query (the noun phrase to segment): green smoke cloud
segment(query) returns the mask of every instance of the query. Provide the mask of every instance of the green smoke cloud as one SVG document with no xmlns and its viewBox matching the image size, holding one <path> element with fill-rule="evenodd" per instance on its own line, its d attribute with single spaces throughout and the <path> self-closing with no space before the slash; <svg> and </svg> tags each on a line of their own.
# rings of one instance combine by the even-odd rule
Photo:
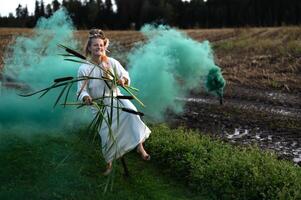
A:
<svg viewBox="0 0 301 200">
<path fill-rule="evenodd" d="M 149 25 L 145 25 L 141 31 L 149 40 L 144 44 L 138 45 L 129 54 L 127 58 L 133 85 L 141 90 L 139 96 L 147 106 L 144 111 L 153 118 L 158 120 L 162 120 L 166 109 L 171 109 L 176 112 L 181 112 L 183 107 L 183 102 L 177 101 L 177 97 L 182 98 L 188 95 L 189 91 L 196 88 L 206 87 L 208 91 L 216 92 L 218 95 L 222 95 L 222 91 L 225 84 L 219 67 L 215 65 L 212 50 L 208 41 L 200 42 L 194 41 L 182 32 L 163 26 L 156 27 Z M 34 90 L 48 87 L 55 78 L 67 76 L 76 76 L 77 71 L 79 64 L 65 61 L 58 54 L 62 53 L 57 44 L 67 44 L 75 49 L 78 45 L 73 36 L 74 29 L 71 20 L 63 9 L 58 11 L 49 19 L 42 18 L 38 23 L 33 33 L 30 37 L 17 37 L 15 43 L 9 47 L 8 53 L 5 60 L 5 76 L 12 77 L 22 83 L 26 84 Z M 60 108 L 52 109 L 52 106 L 60 90 L 47 95 L 40 99 L 36 96 L 25 98 L 18 96 L 19 91 L 15 90 L 7 90 L 1 89 L 0 112 L 0 130 L 4 131 L 4 127 L 15 127 L 20 126 L 22 130 L 25 127 L 46 128 L 63 127 L 74 124 L 74 120 L 80 120 L 87 118 L 81 115 L 89 115 L 89 111 L 81 112 L 72 108 Z M 75 94 L 75 86 L 69 94 Z M 76 101 L 75 97 L 69 101 Z"/>
<path fill-rule="evenodd" d="M 41 89 L 49 86 L 55 78 L 66 76 L 76 76 L 79 64 L 65 61 L 62 57 L 57 55 L 63 52 L 57 45 L 60 43 L 73 47 L 77 47 L 77 43 L 73 37 L 73 33 L 74 29 L 71 20 L 63 8 L 48 19 L 42 18 L 38 21 L 37 25 L 33 32 L 30 36 L 20 36 L 16 38 L 15 42 L 9 46 L 5 59 L 4 74 L 7 77 L 11 77 L 18 82 L 26 85 L 33 90 Z M 17 95 L 20 91 L 13 89 L 8 89 L 1 88 L 0 113 L 0 127 L 3 131 L 5 127 L 12 127 L 19 126 L 21 129 L 25 127 L 48 128 L 62 128 L 72 124 L 73 120 L 81 120 L 74 116 L 79 116 L 78 111 L 73 108 L 66 108 L 64 109 L 59 106 L 53 110 L 52 106 L 56 98 L 60 91 L 51 92 L 39 100 L 37 96 L 25 98 Z M 74 97 L 70 101 L 75 100 L 75 86 L 70 93 Z"/>
<path fill-rule="evenodd" d="M 222 90 L 225 85 L 225 81 L 222 76 L 220 69 L 215 63 L 213 57 L 213 52 L 209 42 L 205 41 L 200 43 L 190 38 L 184 33 L 165 26 L 161 26 L 155 27 L 151 25 L 145 25 L 141 31 L 148 39 L 146 43 L 138 46 L 130 53 L 128 57 L 131 77 L 132 77 L 132 84 L 139 88 L 142 92 L 138 93 L 142 100 L 147 106 L 144 111 L 153 118 L 158 120 L 162 120 L 166 109 L 171 109 L 176 112 L 182 111 L 183 107 L 183 103 L 177 101 L 177 98 L 184 98 L 193 89 L 204 87 L 209 91 L 213 91 L 222 95 Z"/>
</svg>

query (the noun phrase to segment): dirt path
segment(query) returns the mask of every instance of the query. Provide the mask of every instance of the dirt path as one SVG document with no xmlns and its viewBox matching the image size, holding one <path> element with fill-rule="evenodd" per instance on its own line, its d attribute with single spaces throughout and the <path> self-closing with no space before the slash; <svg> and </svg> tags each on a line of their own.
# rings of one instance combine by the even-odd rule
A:
<svg viewBox="0 0 301 200">
<path fill-rule="evenodd" d="M 301 165 L 301 103 L 299 94 L 288 94 L 277 91 L 264 91 L 239 87 L 235 87 L 225 93 L 224 104 L 220 105 L 218 99 L 214 96 L 202 93 L 194 93 L 188 98 L 177 100 L 186 102 L 185 111 L 182 115 L 178 115 L 171 117 L 170 121 L 173 126 L 182 125 L 199 130 L 234 144 L 241 144 L 245 145 L 254 144 L 258 145 L 260 148 L 275 151 L 279 157 L 291 160 L 297 164 Z"/>
</svg>

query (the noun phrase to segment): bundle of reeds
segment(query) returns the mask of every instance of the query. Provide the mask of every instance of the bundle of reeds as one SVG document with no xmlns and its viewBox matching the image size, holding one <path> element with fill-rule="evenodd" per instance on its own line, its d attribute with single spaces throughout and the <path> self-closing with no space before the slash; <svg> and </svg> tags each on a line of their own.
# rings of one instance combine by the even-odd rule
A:
<svg viewBox="0 0 301 200">
<path fill-rule="evenodd" d="M 98 132 L 104 122 L 108 126 L 109 130 L 109 137 L 113 142 L 110 146 L 104 147 L 109 151 L 115 147 L 116 149 L 116 156 L 118 152 L 118 148 L 116 144 L 112 128 L 113 118 L 114 109 L 117 109 L 117 124 L 119 124 L 119 112 L 121 111 L 136 115 L 142 116 L 144 115 L 142 112 L 123 107 L 121 101 L 122 99 L 135 100 L 144 107 L 145 105 L 133 94 L 139 90 L 131 86 L 126 85 L 122 86 L 117 84 L 117 80 L 116 71 L 112 71 L 108 70 L 107 72 L 110 78 L 102 76 L 103 77 L 91 77 L 90 75 L 94 68 L 98 67 L 102 70 L 106 71 L 103 67 L 95 63 L 77 51 L 63 45 L 59 44 L 58 46 L 62 48 L 66 51 L 66 54 L 61 54 L 64 58 L 64 60 L 73 62 L 89 64 L 93 66 L 93 68 L 88 76 L 76 77 L 69 76 L 65 77 L 56 78 L 50 86 L 40 90 L 25 94 L 20 94 L 20 96 L 27 97 L 35 95 L 40 94 L 39 99 L 45 95 L 50 91 L 59 87 L 61 90 L 59 94 L 55 100 L 53 107 L 56 107 L 63 98 L 63 102 L 59 105 L 68 106 L 76 106 L 79 108 L 86 106 L 92 106 L 98 110 L 95 116 L 88 126 L 88 130 L 90 133 L 94 133 L 93 142 L 96 137 Z M 110 91 L 110 95 L 103 93 L 103 95 L 93 100 L 91 105 L 81 102 L 68 102 L 70 90 L 74 83 L 76 83 L 80 81 L 84 81 L 84 84 L 82 84 L 82 88 L 80 88 L 77 99 L 78 99 L 84 87 L 85 87 L 89 80 L 93 80 L 94 79 L 103 80 L 108 87 Z M 125 96 L 114 96 L 114 88 L 118 87 L 122 88 L 129 94 Z M 109 104 L 105 103 L 104 99 L 109 99 Z M 106 190 L 108 185 L 106 185 L 105 190 Z M 113 105 L 115 101 L 117 104 Z"/>
</svg>

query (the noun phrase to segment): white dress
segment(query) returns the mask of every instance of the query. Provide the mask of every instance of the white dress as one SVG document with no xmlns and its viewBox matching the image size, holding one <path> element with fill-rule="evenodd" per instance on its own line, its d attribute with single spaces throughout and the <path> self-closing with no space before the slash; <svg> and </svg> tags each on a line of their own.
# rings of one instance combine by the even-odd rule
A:
<svg viewBox="0 0 301 200">
<path fill-rule="evenodd" d="M 116 116 L 118 116 L 116 107 L 113 111 L 113 118 L 111 128 L 112 132 L 110 134 L 110 130 L 107 124 L 103 122 L 99 131 L 101 139 L 102 147 L 102 152 L 106 162 L 111 162 L 111 161 L 120 157 L 126 153 L 133 149 L 140 143 L 145 141 L 149 136 L 151 132 L 150 130 L 143 122 L 140 118 L 140 116 L 119 110 L 119 124 Z M 101 97 L 105 94 L 105 96 L 111 96 L 110 91 L 103 80 L 89 80 L 85 87 L 84 87 L 80 93 L 84 81 L 78 82 L 78 88 L 79 100 L 82 101 L 84 96 L 89 96 L 93 98 L 93 99 Z M 86 64 L 82 64 L 78 71 L 78 77 L 87 76 L 96 77 L 100 77 L 103 75 L 103 71 L 98 67 L 94 68 L 93 65 Z M 115 70 L 119 79 L 124 77 L 128 80 L 128 84 L 130 84 L 130 80 L 128 72 L 124 69 L 118 61 L 114 59 L 109 57 L 108 62 L 110 68 Z M 137 111 L 136 107 L 128 100 L 120 100 L 119 107 L 128 108 Z M 90 107 L 94 116 L 97 114 L 98 110 L 93 106 Z M 114 96 L 118 95 L 122 95 L 117 87 L 114 90 Z M 103 101 L 107 105 L 111 105 L 110 99 L 112 98 L 107 98 Z M 114 105 L 117 106 L 117 100 L 114 99 Z M 111 108 L 107 107 L 109 113 Z"/>
</svg>

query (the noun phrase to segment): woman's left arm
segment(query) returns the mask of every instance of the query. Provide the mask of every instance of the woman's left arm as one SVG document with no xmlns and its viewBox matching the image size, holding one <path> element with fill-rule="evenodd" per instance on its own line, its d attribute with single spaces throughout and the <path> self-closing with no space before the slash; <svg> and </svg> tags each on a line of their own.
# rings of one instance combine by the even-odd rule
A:
<svg viewBox="0 0 301 200">
<path fill-rule="evenodd" d="M 114 65 L 118 76 L 118 80 L 120 81 L 118 81 L 120 85 L 130 85 L 130 79 L 129 74 L 116 59 L 114 63 Z"/>
</svg>

